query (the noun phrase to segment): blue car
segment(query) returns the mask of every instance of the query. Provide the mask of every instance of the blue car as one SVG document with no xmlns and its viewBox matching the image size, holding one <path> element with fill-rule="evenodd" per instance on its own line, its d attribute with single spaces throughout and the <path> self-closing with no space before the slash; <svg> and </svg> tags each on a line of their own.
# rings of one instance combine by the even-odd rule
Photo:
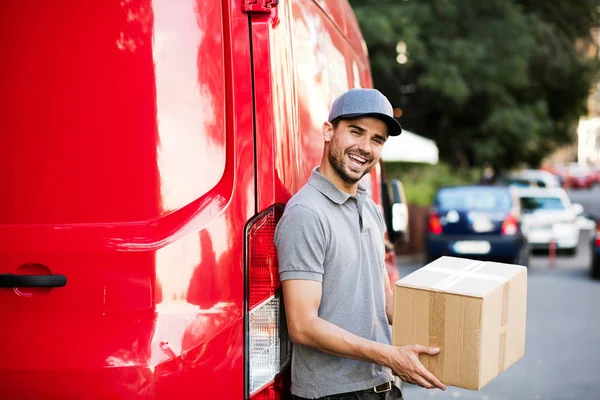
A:
<svg viewBox="0 0 600 400">
<path fill-rule="evenodd" d="M 529 246 L 521 229 L 519 200 L 511 188 L 499 186 L 456 186 L 443 188 L 438 191 L 428 217 L 425 244 L 425 249 L 428 262 L 445 255 L 504 262 L 527 266 L 529 255 Z"/>
</svg>

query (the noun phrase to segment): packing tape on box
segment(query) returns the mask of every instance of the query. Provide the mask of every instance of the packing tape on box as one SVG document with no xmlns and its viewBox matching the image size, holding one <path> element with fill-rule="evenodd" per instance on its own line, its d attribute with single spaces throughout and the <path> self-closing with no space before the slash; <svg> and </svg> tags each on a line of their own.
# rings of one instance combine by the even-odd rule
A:
<svg viewBox="0 0 600 400">
<path fill-rule="evenodd" d="M 477 271 L 486 266 L 489 262 L 479 261 L 475 261 L 460 269 L 455 271 L 436 267 L 425 267 L 427 271 L 442 272 L 450 275 L 448 278 L 444 279 L 433 286 L 434 289 L 441 290 L 446 290 L 463 280 L 467 278 L 472 278 L 497 281 L 498 282 L 506 282 L 508 279 L 504 277 L 478 273 Z"/>
<path fill-rule="evenodd" d="M 443 344 L 445 343 L 445 311 L 446 313 L 445 297 L 442 293 L 436 292 L 431 292 L 430 296 L 429 329 L 429 346 L 443 348 Z M 427 360 L 425 366 L 434 376 L 442 376 L 444 369 L 444 352 L 442 351 L 435 356 L 427 356 Z"/>
<path fill-rule="evenodd" d="M 425 267 L 428 271 L 441 272 L 451 275 L 437 284 L 433 287 L 438 290 L 446 290 L 461 281 L 467 278 L 471 278 L 491 280 L 503 283 L 502 309 L 501 313 L 498 367 L 498 374 L 502 373 L 505 369 L 506 356 L 507 334 L 509 303 L 510 283 L 508 279 L 504 277 L 478 273 L 479 270 L 488 264 L 488 262 L 480 261 L 475 261 L 462 268 L 454 271 L 446 269 L 434 267 Z M 445 297 L 440 292 L 432 292 L 430 299 L 429 346 L 441 348 L 445 340 Z M 436 376 L 442 376 L 444 368 L 444 355 L 442 350 L 436 357 L 428 357 L 426 368 Z"/>
<path fill-rule="evenodd" d="M 500 333 L 500 344 L 499 355 L 498 374 L 502 373 L 505 369 L 506 358 L 507 336 L 508 319 L 509 307 L 510 281 L 507 281 L 503 286 L 502 310 L 501 314 Z"/>
</svg>

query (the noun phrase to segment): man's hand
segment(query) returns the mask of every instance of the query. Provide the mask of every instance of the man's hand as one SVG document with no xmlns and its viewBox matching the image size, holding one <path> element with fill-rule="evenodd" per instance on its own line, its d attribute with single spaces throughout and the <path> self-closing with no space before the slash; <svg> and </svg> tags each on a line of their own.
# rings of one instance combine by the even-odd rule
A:
<svg viewBox="0 0 600 400">
<path fill-rule="evenodd" d="M 390 355 L 389 366 L 395 374 L 407 383 L 419 385 L 428 389 L 436 387 L 445 391 L 446 386 L 436 377 L 423 366 L 419 359 L 419 354 L 423 353 L 431 355 L 439 354 L 440 348 L 429 347 L 418 345 L 407 345 L 405 346 L 392 346 L 393 350 Z"/>
</svg>

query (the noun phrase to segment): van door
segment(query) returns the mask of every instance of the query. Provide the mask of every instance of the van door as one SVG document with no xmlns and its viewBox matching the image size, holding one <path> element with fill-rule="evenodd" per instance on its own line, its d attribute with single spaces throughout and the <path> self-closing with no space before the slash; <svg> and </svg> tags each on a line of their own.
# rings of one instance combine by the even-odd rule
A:
<svg viewBox="0 0 600 400">
<path fill-rule="evenodd" d="M 105 399 L 242 398 L 244 377 L 243 274 L 243 229 L 254 213 L 254 174 L 245 172 L 253 162 L 248 27 L 239 2 L 220 1 L 120 0 L 61 2 L 6 0 L 0 7 L 0 89 L 0 119 L 4 125 L 0 140 L 0 314 L 0 399 Z"/>
</svg>

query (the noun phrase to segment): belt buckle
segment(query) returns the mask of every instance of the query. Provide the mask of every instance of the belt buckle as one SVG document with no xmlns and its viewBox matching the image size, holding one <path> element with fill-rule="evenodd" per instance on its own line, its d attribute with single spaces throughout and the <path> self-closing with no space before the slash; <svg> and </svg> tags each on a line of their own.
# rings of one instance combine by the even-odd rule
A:
<svg viewBox="0 0 600 400">
<path fill-rule="evenodd" d="M 375 393 L 382 393 L 387 392 L 391 390 L 391 385 L 392 385 L 391 381 L 388 381 L 387 383 L 374 387 L 373 389 Z M 378 389 L 382 387 L 384 388 L 380 389 Z"/>
</svg>

